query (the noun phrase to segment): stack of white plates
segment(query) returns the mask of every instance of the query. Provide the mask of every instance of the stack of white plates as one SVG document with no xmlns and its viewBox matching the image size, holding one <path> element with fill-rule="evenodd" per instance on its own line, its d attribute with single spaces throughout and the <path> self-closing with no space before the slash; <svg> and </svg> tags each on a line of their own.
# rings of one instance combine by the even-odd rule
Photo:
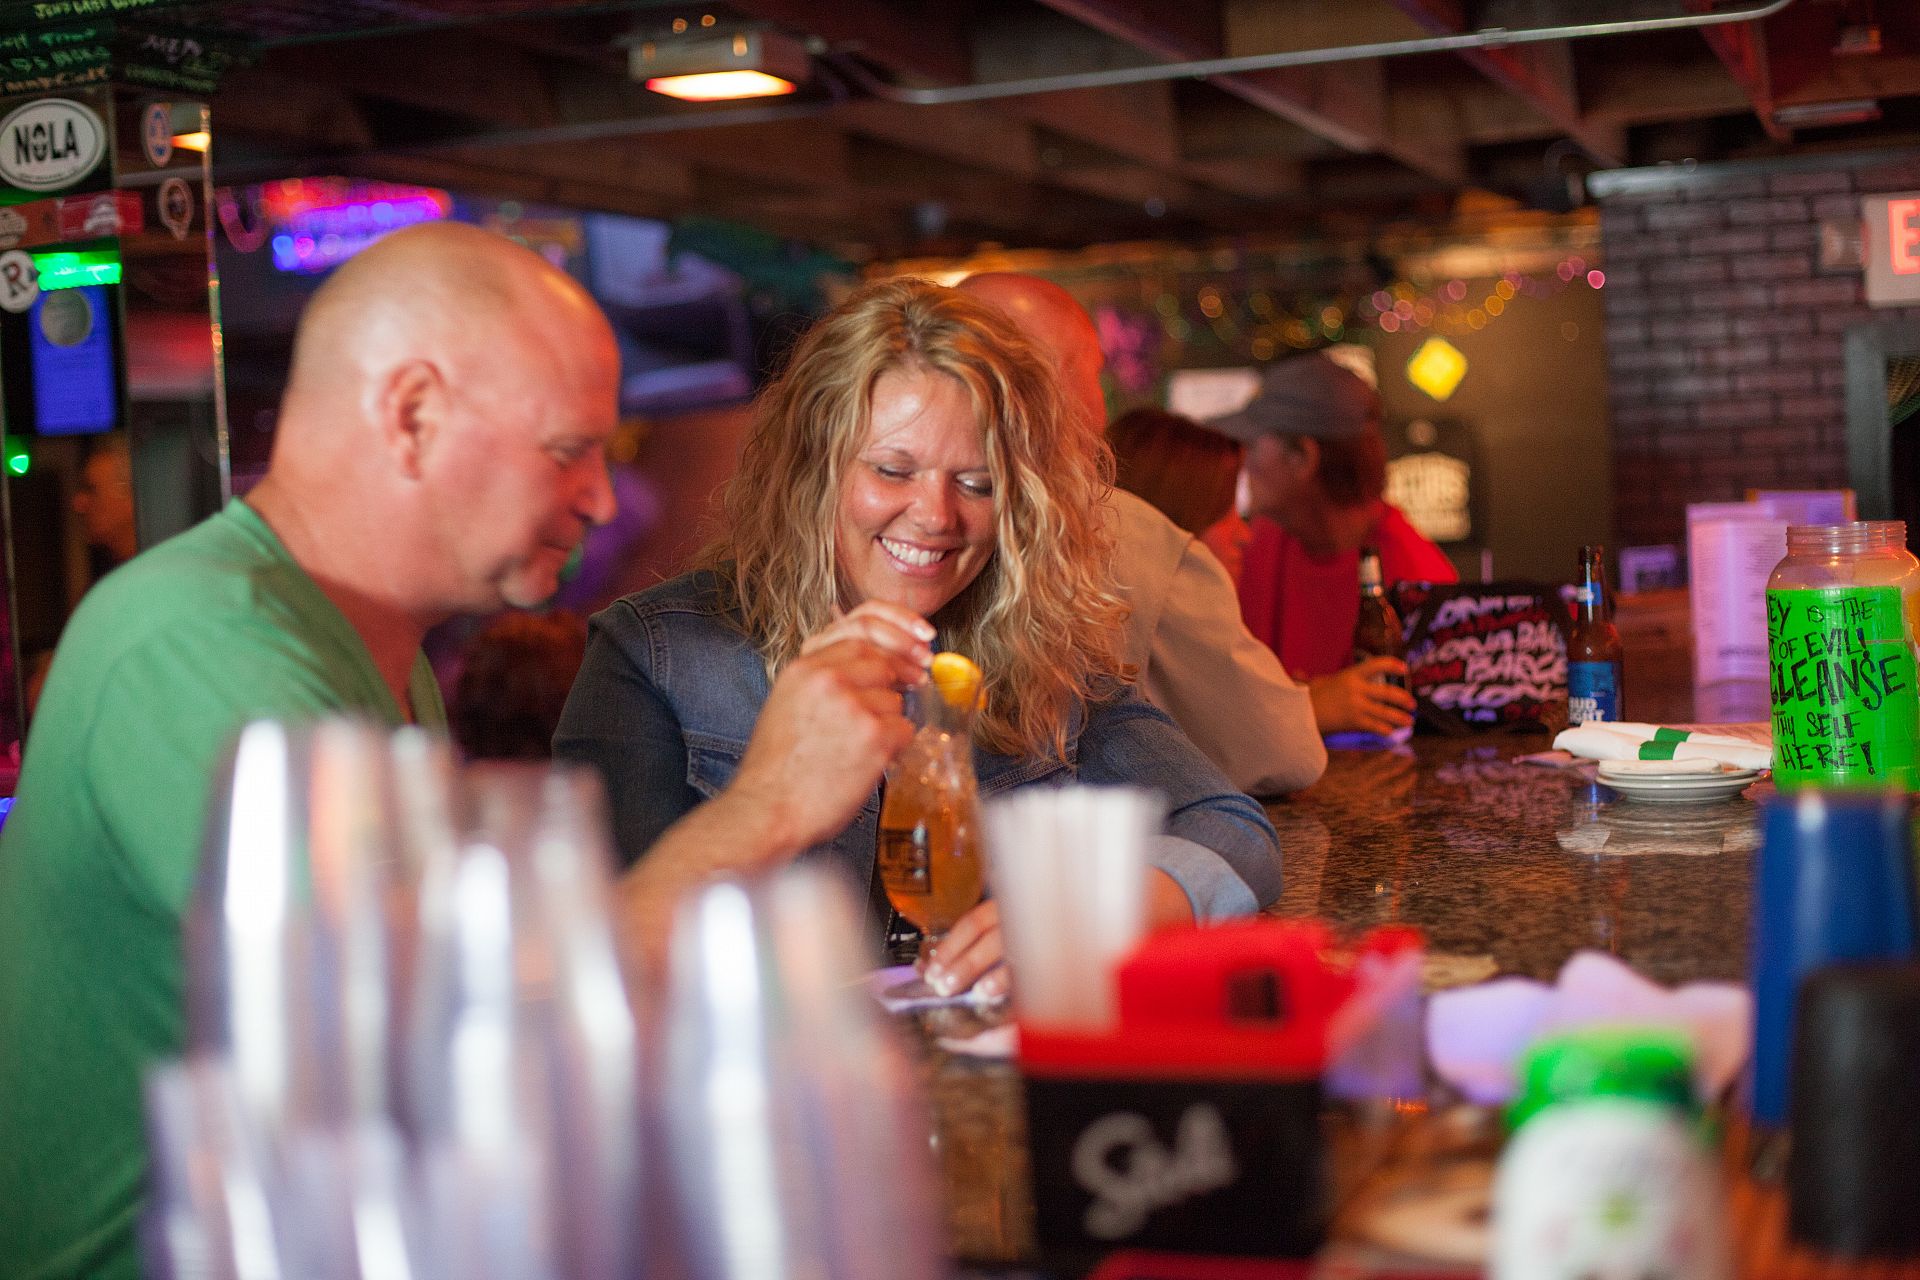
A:
<svg viewBox="0 0 1920 1280">
<path fill-rule="evenodd" d="M 1710 762 L 1692 761 L 1672 762 L 1684 768 L 1664 770 L 1647 767 L 1657 762 L 1641 761 L 1602 761 L 1598 768 L 1598 778 L 1601 783 L 1635 799 L 1660 802 L 1688 802 L 1715 799 L 1736 795 L 1765 775 L 1766 771 L 1721 765 L 1706 769 L 1699 767 Z"/>
</svg>

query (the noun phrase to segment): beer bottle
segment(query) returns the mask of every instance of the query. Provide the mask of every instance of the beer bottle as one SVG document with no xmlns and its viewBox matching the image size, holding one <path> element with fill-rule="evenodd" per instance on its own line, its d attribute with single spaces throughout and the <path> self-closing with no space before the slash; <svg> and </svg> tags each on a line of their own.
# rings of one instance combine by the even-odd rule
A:
<svg viewBox="0 0 1920 1280">
<path fill-rule="evenodd" d="M 1623 680 L 1623 652 L 1607 587 L 1603 547 L 1596 545 L 1581 547 L 1581 575 L 1575 594 L 1575 621 L 1568 640 L 1569 722 L 1575 724 L 1591 721 L 1619 721 L 1622 716 Z"/>
<path fill-rule="evenodd" d="M 1361 549 L 1359 564 L 1359 609 L 1352 640 L 1353 658 L 1355 662 L 1378 656 L 1405 658 L 1401 622 L 1385 595 L 1379 553 L 1372 546 Z M 1406 677 L 1397 674 L 1385 677 L 1386 682 L 1406 688 Z"/>
</svg>

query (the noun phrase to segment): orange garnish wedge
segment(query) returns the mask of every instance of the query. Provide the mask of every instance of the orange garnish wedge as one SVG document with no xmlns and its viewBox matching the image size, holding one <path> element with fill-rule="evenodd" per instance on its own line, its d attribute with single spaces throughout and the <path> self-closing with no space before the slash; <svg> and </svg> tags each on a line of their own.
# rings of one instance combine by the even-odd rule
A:
<svg viewBox="0 0 1920 1280">
<path fill-rule="evenodd" d="M 980 668 L 964 655 L 951 651 L 935 654 L 930 665 L 930 678 L 946 702 L 953 707 L 969 707 L 976 699 L 984 677 Z"/>
</svg>

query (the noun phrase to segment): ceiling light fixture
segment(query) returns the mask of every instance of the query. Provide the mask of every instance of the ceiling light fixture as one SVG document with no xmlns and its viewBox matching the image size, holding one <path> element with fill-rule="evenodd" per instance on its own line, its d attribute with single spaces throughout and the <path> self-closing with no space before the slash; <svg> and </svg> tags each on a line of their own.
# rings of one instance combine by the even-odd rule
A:
<svg viewBox="0 0 1920 1280">
<path fill-rule="evenodd" d="M 799 87 L 791 81 L 756 70 L 739 70 L 700 73 L 648 78 L 644 86 L 652 91 L 687 101 L 714 101 L 791 94 Z"/>
<path fill-rule="evenodd" d="M 645 39 L 630 49 L 629 74 L 652 91 L 685 100 L 712 101 L 791 94 L 810 77 L 810 61 L 798 41 L 761 27 L 728 32 L 690 28 L 676 33 Z"/>
</svg>

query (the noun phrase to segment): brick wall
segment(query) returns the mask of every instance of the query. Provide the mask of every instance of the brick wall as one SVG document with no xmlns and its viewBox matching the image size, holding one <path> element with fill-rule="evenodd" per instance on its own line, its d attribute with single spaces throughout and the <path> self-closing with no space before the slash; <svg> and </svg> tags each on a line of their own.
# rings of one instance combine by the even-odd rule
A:
<svg viewBox="0 0 1920 1280">
<path fill-rule="evenodd" d="M 1751 487 L 1844 487 L 1846 482 L 1843 350 L 1848 328 L 1904 318 L 1920 326 L 1920 308 L 1869 309 L 1859 267 L 1823 273 L 1817 266 L 1820 221 L 1858 219 L 1860 195 L 1920 189 L 1920 151 L 1909 158 L 1856 160 L 1836 156 L 1828 167 L 1808 168 L 1804 158 L 1773 172 L 1750 165 L 1648 173 L 1648 181 L 1601 197 L 1616 534 L 1623 545 L 1679 541 L 1683 535 L 1686 502 L 1738 499 Z"/>
</svg>

